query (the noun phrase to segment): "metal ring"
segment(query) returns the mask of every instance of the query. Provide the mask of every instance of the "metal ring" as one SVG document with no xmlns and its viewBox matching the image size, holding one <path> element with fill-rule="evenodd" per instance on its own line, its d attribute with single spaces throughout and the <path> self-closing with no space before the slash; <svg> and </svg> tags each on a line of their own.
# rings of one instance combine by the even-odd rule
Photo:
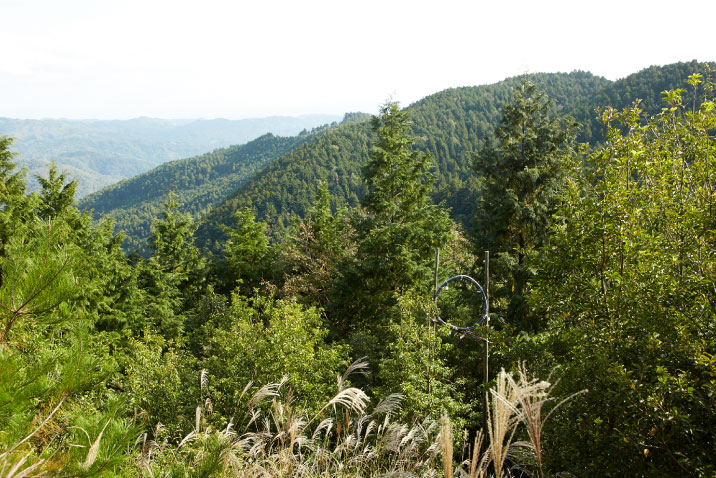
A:
<svg viewBox="0 0 716 478">
<path fill-rule="evenodd" d="M 439 323 L 447 326 L 452 329 L 460 332 L 467 331 L 471 331 L 475 330 L 477 326 L 483 323 L 487 319 L 488 309 L 487 297 L 485 291 L 477 281 L 471 277 L 466 275 L 457 275 L 448 279 L 441 284 L 434 293 L 433 298 L 437 307 L 437 299 L 440 292 L 447 284 L 454 280 L 461 279 L 467 280 L 477 287 L 483 298 L 483 317 L 476 323 L 471 326 L 465 327 L 458 327 L 443 321 L 437 314 L 436 319 Z"/>
</svg>

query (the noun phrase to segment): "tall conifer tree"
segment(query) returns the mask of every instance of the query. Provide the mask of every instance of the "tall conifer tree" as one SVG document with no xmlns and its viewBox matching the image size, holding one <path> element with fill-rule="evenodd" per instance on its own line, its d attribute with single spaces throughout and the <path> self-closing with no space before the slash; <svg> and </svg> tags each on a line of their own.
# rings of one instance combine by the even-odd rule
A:
<svg viewBox="0 0 716 478">
<path fill-rule="evenodd" d="M 13 159 L 16 154 L 9 149 L 14 139 L 8 137 L 0 136 L 0 258 L 12 232 L 18 228 L 19 224 L 26 221 L 33 213 L 28 203 L 28 199 L 25 194 L 24 170 L 15 171 L 17 166 Z"/>
<path fill-rule="evenodd" d="M 153 252 L 151 257 L 146 261 L 142 276 L 142 284 L 153 299 L 146 305 L 146 315 L 154 320 L 155 324 L 164 337 L 176 340 L 181 336 L 186 318 L 185 313 L 198 298 L 203 283 L 205 262 L 193 242 L 193 234 L 196 228 L 191 217 L 178 212 L 179 205 L 170 193 L 162 214 L 162 219 L 155 222 L 152 227 L 150 247 Z"/>
<path fill-rule="evenodd" d="M 47 179 L 37 175 L 36 177 L 41 187 L 38 215 L 43 218 L 54 218 L 58 216 L 68 209 L 72 204 L 75 198 L 75 193 L 77 186 L 77 181 L 74 180 L 66 182 L 66 178 L 65 173 L 58 173 L 56 163 L 50 163 Z"/>
<path fill-rule="evenodd" d="M 224 228 L 228 235 L 228 239 L 225 244 L 224 251 L 230 273 L 231 281 L 227 281 L 233 288 L 239 281 L 241 292 L 247 295 L 252 295 L 254 288 L 260 287 L 262 281 L 271 279 L 272 272 L 271 267 L 273 260 L 273 250 L 265 230 L 266 225 L 261 222 L 257 222 L 253 211 L 247 208 L 242 208 L 234 213 L 236 228 Z"/>
<path fill-rule="evenodd" d="M 372 119 L 372 128 L 375 134 L 375 142 L 369 153 L 369 161 L 364 169 L 367 191 L 362 203 L 366 212 L 366 217 L 359 226 L 360 243 L 357 251 L 358 267 L 362 290 L 370 295 L 365 301 L 371 304 L 371 315 L 383 316 L 385 308 L 393 305 L 396 294 L 409 290 L 429 290 L 431 282 L 431 266 L 436 247 L 442 247 L 451 237 L 452 223 L 446 211 L 435 205 L 429 195 L 434 183 L 432 156 L 412 149 L 414 140 L 410 133 L 411 122 L 407 112 L 400 109 L 396 102 L 388 102 L 380 109 L 380 115 Z"/>
<path fill-rule="evenodd" d="M 494 297 L 506 299 L 503 317 L 518 327 L 528 328 L 525 297 L 530 274 L 525 263 L 526 254 L 546 243 L 548 230 L 563 186 L 566 160 L 574 151 L 576 124 L 570 117 L 559 117 L 552 112 L 552 101 L 532 83 L 525 80 L 510 103 L 504 106 L 494 140 L 488 137 L 475 159 L 474 170 L 484 181 L 476 213 L 475 243 L 478 253 L 489 249 L 495 261 L 493 271 L 499 285 Z"/>
</svg>

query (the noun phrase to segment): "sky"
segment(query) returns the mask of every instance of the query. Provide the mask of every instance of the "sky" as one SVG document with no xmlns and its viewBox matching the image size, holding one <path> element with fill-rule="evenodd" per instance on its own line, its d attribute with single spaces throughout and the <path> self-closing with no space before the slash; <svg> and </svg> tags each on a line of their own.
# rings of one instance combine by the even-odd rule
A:
<svg viewBox="0 0 716 478">
<path fill-rule="evenodd" d="M 563 1 L 481 0 L 359 0 L 0 0 L 0 117 L 23 118 L 126 119 L 143 116 L 162 118 L 247 118 L 277 115 L 340 114 L 353 110 L 374 113 L 388 98 L 406 105 L 445 88 L 489 84 L 523 73 L 586 71 L 615 80 L 650 66 L 689 60 L 716 61 L 713 21 L 716 16 L 716 0 L 681 0 L 677 2 L 630 0 Z"/>
</svg>

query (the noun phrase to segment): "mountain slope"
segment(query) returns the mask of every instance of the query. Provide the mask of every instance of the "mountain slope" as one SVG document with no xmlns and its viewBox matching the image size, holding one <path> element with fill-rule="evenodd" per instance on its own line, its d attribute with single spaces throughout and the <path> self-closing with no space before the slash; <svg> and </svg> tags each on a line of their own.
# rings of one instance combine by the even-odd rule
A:
<svg viewBox="0 0 716 478">
<path fill-rule="evenodd" d="M 313 139 L 275 160 L 232 195 L 211 210 L 196 232 L 198 242 L 217 251 L 224 239 L 222 226 L 232 224 L 232 213 L 241 207 L 251 207 L 257 210 L 260 220 L 270 218 L 273 230 L 281 230 L 289 226 L 293 214 L 303 215 L 310 206 L 321 181 L 328 181 L 332 195 L 353 206 L 362 194 L 362 178 L 360 167 L 366 159 L 369 146 L 369 129 L 366 122 L 341 126 Z"/>
<path fill-rule="evenodd" d="M 129 238 L 125 247 L 131 250 L 141 248 L 149 234 L 152 220 L 159 215 L 170 191 L 174 193 L 182 211 L 199 217 L 213 205 L 220 201 L 273 159 L 286 153 L 321 132 L 317 130 L 312 133 L 306 133 L 292 137 L 278 137 L 268 133 L 246 144 L 224 148 L 196 157 L 166 163 L 150 171 L 118 183 L 86 197 L 78 203 L 80 208 L 93 210 L 96 217 L 102 215 L 109 215 L 115 218 L 115 230 L 125 232 Z"/>
<path fill-rule="evenodd" d="M 280 236 L 295 215 L 303 216 L 311 205 L 321 181 L 326 181 L 337 203 L 357 205 L 363 193 L 361 167 L 366 161 L 372 135 L 365 114 L 347 114 L 341 124 L 294 143 L 286 137 L 284 146 L 265 156 L 255 166 L 244 170 L 240 177 L 223 178 L 224 171 L 218 166 L 229 152 L 217 152 L 203 156 L 209 167 L 196 158 L 197 163 L 170 163 L 152 175 L 142 176 L 140 182 L 124 182 L 81 204 L 114 215 L 118 220 L 118 228 L 129 232 L 134 248 L 146 237 L 152 219 L 159 211 L 165 195 L 172 189 L 184 204 L 184 209 L 202 220 L 197 231 L 198 243 L 217 251 L 225 238 L 222 226 L 232 224 L 232 215 L 238 208 L 248 206 L 256 211 L 258 219 L 268 221 L 274 236 Z M 501 107 L 509 101 L 514 87 L 519 86 L 522 77 L 514 77 L 492 85 L 448 89 L 429 96 L 409 106 L 417 147 L 430 153 L 435 159 L 437 170 L 434 198 L 450 207 L 453 218 L 468 226 L 473 216 L 478 179 L 470 169 L 471 161 L 483 138 L 491 133 L 499 120 Z M 613 82 L 586 72 L 533 74 L 529 76 L 554 100 L 557 111 L 574 116 L 583 126 L 580 140 L 594 144 L 601 140 L 601 129 L 595 121 L 595 107 L 609 105 L 620 108 L 630 105 L 636 97 L 644 98 L 643 106 L 652 114 L 661 110 L 661 90 L 683 87 L 689 74 L 703 69 L 703 65 L 692 62 L 650 68 Z M 253 162 L 252 155 L 261 154 L 257 144 L 243 150 L 241 161 Z M 132 198 L 140 197 L 145 194 L 155 194 L 145 202 L 124 203 L 116 195 Z M 219 155 L 221 159 L 208 160 L 212 154 Z"/>
<path fill-rule="evenodd" d="M 366 160 L 372 134 L 367 123 L 338 128 L 310 141 L 273 162 L 211 211 L 197 231 L 197 238 L 201 244 L 213 248 L 214 243 L 223 241 L 222 225 L 231 224 L 231 214 L 238 208 L 248 206 L 256 210 L 258 219 L 267 221 L 276 235 L 290 223 L 292 215 L 303 216 L 309 208 L 321 181 L 327 182 L 333 196 L 343 203 L 356 205 L 363 193 L 361 168 Z M 417 139 L 416 146 L 431 153 L 436 160 L 438 172 L 436 198 L 447 201 L 456 216 L 465 215 L 467 205 L 456 192 L 469 187 L 470 161 L 482 138 L 491 133 L 498 121 L 501 106 L 510 99 L 511 88 L 521 83 L 521 78 L 515 77 L 493 85 L 449 89 L 427 97 L 408 107 L 413 121 L 413 132 Z M 531 77 L 562 105 L 572 105 L 577 98 L 590 94 L 609 83 L 606 79 L 582 72 L 567 74 L 538 74 Z"/>
<path fill-rule="evenodd" d="M 315 139 L 279 158 L 212 210 L 197 231 L 198 241 L 207 248 L 224 241 L 221 225 L 231 225 L 231 214 L 238 208 L 248 206 L 256 209 L 257 219 L 267 221 L 275 235 L 280 235 L 293 215 L 304 216 L 317 192 L 318 184 L 325 180 L 337 202 L 357 204 L 363 192 L 360 170 L 367 157 L 371 134 L 367 124 L 335 129 L 323 137 Z M 510 99 L 512 88 L 519 85 L 522 77 L 514 77 L 492 85 L 449 89 L 427 97 L 408 107 L 414 122 L 413 131 L 417 138 L 416 147 L 431 153 L 436 160 L 437 172 L 435 199 L 446 203 L 455 219 L 467 225 L 473 218 L 477 180 L 471 172 L 470 165 L 483 137 L 490 134 L 498 122 L 501 107 Z M 529 75 L 555 102 L 558 111 L 571 115 L 584 126 L 581 135 L 581 140 L 593 144 L 601 140 L 601 128 L 595 125 L 595 108 L 608 105 L 618 108 L 628 107 L 637 97 L 645 98 L 642 106 L 649 115 L 661 111 L 661 91 L 685 86 L 689 74 L 705 70 L 702 64 L 691 62 L 649 68 L 614 82 L 583 72 Z"/>
<path fill-rule="evenodd" d="M 580 98 L 567 109 L 570 114 L 580 121 L 582 128 L 579 141 L 594 143 L 601 141 L 603 129 L 594 111 L 598 107 L 612 106 L 619 109 L 629 107 L 635 100 L 640 99 L 640 106 L 646 114 L 653 115 L 661 111 L 664 105 L 662 92 L 679 88 L 688 88 L 687 79 L 693 73 L 706 74 L 707 64 L 692 61 L 676 63 L 663 66 L 652 66 L 605 85 L 600 88 L 591 96 Z M 688 90 L 684 97 L 685 104 L 690 104 L 693 100 L 692 91 Z M 715 62 L 708 64 L 713 71 L 716 66 Z"/>
</svg>

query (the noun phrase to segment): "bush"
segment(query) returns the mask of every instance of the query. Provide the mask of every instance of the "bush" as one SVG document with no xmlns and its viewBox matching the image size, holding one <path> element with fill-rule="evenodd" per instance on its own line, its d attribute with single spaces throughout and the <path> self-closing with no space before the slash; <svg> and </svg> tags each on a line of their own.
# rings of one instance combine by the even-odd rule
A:
<svg viewBox="0 0 716 478">
<path fill-rule="evenodd" d="M 299 405 L 308 410 L 315 410 L 333 395 L 337 377 L 349 362 L 347 349 L 344 345 L 326 343 L 328 332 L 324 327 L 318 310 L 314 308 L 305 308 L 294 301 L 260 297 L 249 299 L 234 295 L 231 306 L 224 314 L 213 317 L 204 327 L 207 341 L 204 345 L 202 367 L 206 369 L 209 386 L 208 392 L 214 402 L 215 409 L 232 416 L 240 409 L 239 397 L 246 386 L 251 382 L 248 392 L 270 383 L 279 382 L 284 376 L 288 377 L 288 385 L 304 401 Z"/>
</svg>

